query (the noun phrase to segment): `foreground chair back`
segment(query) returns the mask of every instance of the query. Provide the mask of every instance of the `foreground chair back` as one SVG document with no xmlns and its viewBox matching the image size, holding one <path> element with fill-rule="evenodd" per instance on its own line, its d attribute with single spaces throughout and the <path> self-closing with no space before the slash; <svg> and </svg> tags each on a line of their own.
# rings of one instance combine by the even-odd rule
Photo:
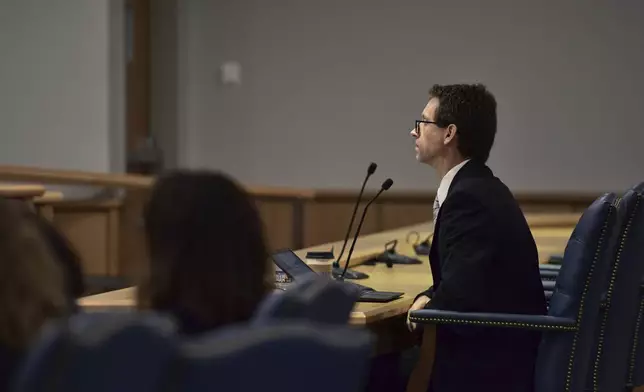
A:
<svg viewBox="0 0 644 392">
<path fill-rule="evenodd" d="M 627 387 L 639 387 L 638 390 L 644 391 L 644 273 L 640 281 L 640 288 L 638 300 L 638 309 L 632 337 L 631 350 L 629 361 L 629 367 L 627 377 Z M 631 189 L 641 195 L 644 194 L 644 182 L 642 182 Z M 640 241 L 639 247 L 641 250 L 642 246 Z"/>
<path fill-rule="evenodd" d="M 615 254 L 617 235 L 620 223 L 615 203 L 617 199 L 613 193 L 602 196 L 594 201 L 584 213 L 575 228 L 565 250 L 563 262 L 550 299 L 548 315 L 525 315 L 490 313 L 468 313 L 438 310 L 421 310 L 413 312 L 410 316 L 412 322 L 428 324 L 450 324 L 529 329 L 543 331 L 542 341 L 539 349 L 535 373 L 535 392 L 569 392 L 584 391 L 586 379 L 590 368 L 593 343 L 598 322 L 603 284 L 607 277 L 611 259 Z"/>
<path fill-rule="evenodd" d="M 625 217 L 619 233 L 615 255 L 612 259 L 608 277 L 604 283 L 601 295 L 603 300 L 595 340 L 592 369 L 587 380 L 587 389 L 597 391 L 621 391 L 626 390 L 628 383 L 629 364 L 633 345 L 633 338 L 640 314 L 640 287 L 644 270 L 644 202 L 642 194 L 629 189 L 618 203 L 618 215 Z"/>
<path fill-rule="evenodd" d="M 258 325 L 267 324 L 282 320 L 297 320 L 323 324 L 344 325 L 348 323 L 353 308 L 359 297 L 359 291 L 348 284 L 335 281 L 322 276 L 290 286 L 286 291 L 277 292 L 269 296 L 259 307 L 253 319 L 253 324 Z"/>
<path fill-rule="evenodd" d="M 175 383 L 172 390 L 189 392 L 206 391 L 251 391 L 274 390 L 285 392 L 293 391 L 322 392 L 354 392 L 364 389 L 373 340 L 367 330 L 336 326 L 316 326 L 306 323 L 290 323 L 286 324 L 255 327 L 234 327 L 184 343 L 178 368 L 174 372 Z"/>
<path fill-rule="evenodd" d="M 166 382 L 167 371 L 178 350 L 173 338 L 175 330 L 170 320 L 152 315 L 142 315 L 118 313 L 92 313 L 75 315 L 66 323 L 51 325 L 46 327 L 40 340 L 35 343 L 17 377 L 13 391 L 18 392 L 54 392 L 58 391 L 73 392 L 97 391 L 113 392 L 158 391 Z"/>
</svg>

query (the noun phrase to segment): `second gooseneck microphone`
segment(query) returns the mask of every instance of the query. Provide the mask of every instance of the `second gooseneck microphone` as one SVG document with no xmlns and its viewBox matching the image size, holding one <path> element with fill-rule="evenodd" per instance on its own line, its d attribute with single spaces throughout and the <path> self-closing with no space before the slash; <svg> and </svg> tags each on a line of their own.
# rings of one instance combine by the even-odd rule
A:
<svg viewBox="0 0 644 392">
<path fill-rule="evenodd" d="M 340 275 L 340 266 L 339 262 L 344 253 L 351 231 L 363 193 L 367 182 L 371 175 L 374 174 L 377 168 L 377 164 L 373 162 L 369 166 L 360 191 L 358 195 L 350 221 L 341 250 L 339 255 L 333 263 L 333 268 L 338 272 L 334 275 Z M 346 267 L 341 274 L 342 278 L 346 273 Z"/>
<path fill-rule="evenodd" d="M 360 233 L 360 231 L 366 215 L 366 213 L 370 205 L 385 191 L 389 189 L 393 184 L 393 180 L 389 178 L 382 183 L 381 188 L 377 193 L 367 204 L 364 209 L 351 246 L 349 252 L 344 268 L 342 275 L 340 276 L 340 280 L 343 279 L 347 269 L 356 243 Z"/>
</svg>

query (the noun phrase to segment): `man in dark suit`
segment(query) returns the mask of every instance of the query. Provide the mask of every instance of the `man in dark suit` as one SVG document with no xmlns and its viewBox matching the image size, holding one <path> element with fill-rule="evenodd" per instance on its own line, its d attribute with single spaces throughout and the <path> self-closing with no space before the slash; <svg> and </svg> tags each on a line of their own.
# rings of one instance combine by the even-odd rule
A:
<svg viewBox="0 0 644 392">
<path fill-rule="evenodd" d="M 488 312 L 534 314 L 546 314 L 546 305 L 539 270 L 536 244 L 523 214 L 509 189 L 495 176 L 486 164 L 495 138 L 497 124 L 495 99 L 484 85 L 433 85 L 429 101 L 411 134 L 416 140 L 416 158 L 433 167 L 441 179 L 434 206 L 434 234 L 429 257 L 434 285 L 416 297 L 411 310 L 427 308 L 468 312 Z M 453 392 L 479 390 L 518 392 L 532 390 L 536 352 L 540 339 L 540 333 L 501 328 L 465 326 L 425 326 L 419 359 L 408 384 L 408 390 L 429 390 L 435 392 Z M 411 330 L 417 327 L 408 321 Z"/>
</svg>

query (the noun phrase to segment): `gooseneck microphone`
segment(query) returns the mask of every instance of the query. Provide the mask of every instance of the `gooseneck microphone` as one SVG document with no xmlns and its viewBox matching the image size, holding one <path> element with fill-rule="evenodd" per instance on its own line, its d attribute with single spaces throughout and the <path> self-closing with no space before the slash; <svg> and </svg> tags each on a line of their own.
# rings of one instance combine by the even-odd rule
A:
<svg viewBox="0 0 644 392">
<path fill-rule="evenodd" d="M 389 178 L 382 183 L 381 188 L 377 193 L 367 204 L 364 209 L 351 245 L 347 259 L 344 268 L 342 275 L 340 276 L 340 280 L 343 279 L 349 265 L 350 260 L 356 243 L 360 233 L 362 225 L 366 216 L 366 213 L 369 207 L 380 195 L 380 194 L 389 189 L 393 184 L 393 180 Z"/>
<path fill-rule="evenodd" d="M 366 184 L 371 175 L 374 174 L 377 168 L 377 164 L 372 162 L 369 166 L 360 191 L 357 198 L 352 215 L 350 221 L 340 253 L 336 260 L 333 263 L 333 274 L 337 276 L 342 275 L 344 278 L 346 267 L 344 271 L 340 271 L 340 266 L 339 262 L 344 253 L 355 218 L 357 214 L 357 210 L 359 206 Z M 364 278 L 369 276 L 365 274 L 361 274 Z M 356 273 L 351 275 L 357 275 Z"/>
</svg>

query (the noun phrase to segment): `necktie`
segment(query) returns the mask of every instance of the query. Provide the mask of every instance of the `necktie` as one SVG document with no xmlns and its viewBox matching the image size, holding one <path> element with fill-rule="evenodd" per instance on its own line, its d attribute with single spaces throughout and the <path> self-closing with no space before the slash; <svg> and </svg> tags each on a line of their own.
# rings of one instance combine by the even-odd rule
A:
<svg viewBox="0 0 644 392">
<path fill-rule="evenodd" d="M 440 208 L 440 204 L 438 199 L 437 197 L 434 201 L 433 208 L 433 222 L 435 226 L 438 214 Z"/>
</svg>

